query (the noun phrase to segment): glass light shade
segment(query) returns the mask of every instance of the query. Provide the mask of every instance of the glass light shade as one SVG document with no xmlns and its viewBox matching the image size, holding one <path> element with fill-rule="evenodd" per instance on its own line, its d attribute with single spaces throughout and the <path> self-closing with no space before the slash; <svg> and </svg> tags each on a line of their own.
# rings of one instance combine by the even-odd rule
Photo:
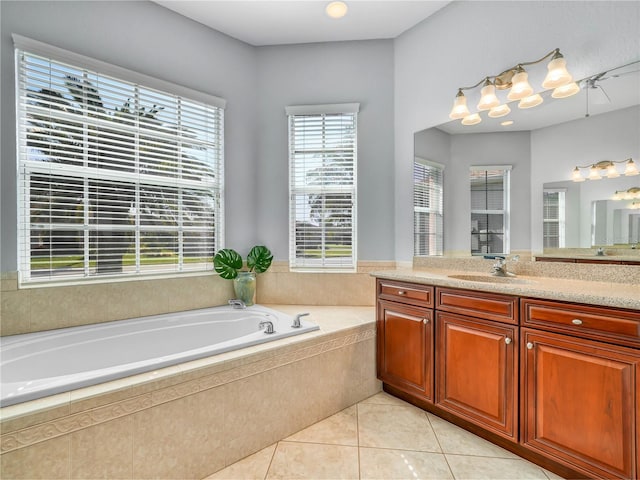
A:
<svg viewBox="0 0 640 480">
<path fill-rule="evenodd" d="M 582 176 L 580 171 L 578 167 L 575 167 L 572 173 L 572 180 L 575 182 L 581 182 L 585 181 L 585 178 Z"/>
<path fill-rule="evenodd" d="M 499 105 L 500 102 L 495 93 L 495 86 L 491 84 L 486 84 L 481 90 L 481 98 L 476 108 L 480 111 L 488 110 Z"/>
<path fill-rule="evenodd" d="M 488 116 L 492 118 L 498 118 L 506 115 L 510 113 L 511 111 L 510 107 L 506 104 L 502 104 L 494 107 L 489 111 Z"/>
<path fill-rule="evenodd" d="M 628 207 L 631 209 L 640 209 L 640 202 L 634 202 Z"/>
<path fill-rule="evenodd" d="M 454 105 L 449 115 L 450 119 L 459 119 L 469 116 L 470 112 L 467 106 L 466 98 L 462 92 L 458 92 L 454 101 Z"/>
<path fill-rule="evenodd" d="M 548 72 L 541 86 L 546 89 L 556 88 L 570 83 L 573 79 L 566 68 L 566 61 L 562 56 L 551 60 L 547 66 Z"/>
<path fill-rule="evenodd" d="M 591 180 L 598 180 L 601 178 L 599 169 L 594 166 L 590 168 L 590 170 L 588 178 Z"/>
<path fill-rule="evenodd" d="M 554 89 L 551 96 L 554 98 L 565 98 L 577 94 L 580 90 L 579 86 L 576 82 L 572 82 L 568 84 L 558 87 Z"/>
<path fill-rule="evenodd" d="M 482 120 L 479 114 L 478 113 L 474 113 L 467 116 L 463 119 L 461 123 L 468 126 L 470 125 L 474 125 L 480 123 Z"/>
<path fill-rule="evenodd" d="M 348 8 L 344 2 L 340 1 L 336 1 L 329 3 L 326 7 L 325 11 L 328 16 L 332 18 L 338 19 L 343 17 L 346 15 Z"/>
<path fill-rule="evenodd" d="M 624 200 L 630 200 L 634 199 L 634 194 L 628 191 L 624 191 L 626 192 L 622 192 L 622 196 Z"/>
<path fill-rule="evenodd" d="M 522 109 L 525 109 L 534 107 L 542 103 L 543 99 L 540 94 L 534 94 L 534 95 L 524 98 L 519 102 L 518 107 Z"/>
<path fill-rule="evenodd" d="M 607 167 L 607 175 L 606 173 L 607 178 L 616 178 L 620 176 L 615 166 L 613 163 Z"/>
<path fill-rule="evenodd" d="M 533 93 L 533 89 L 528 81 L 528 74 L 523 70 L 514 75 L 512 79 L 512 86 L 507 96 L 508 100 L 519 100 L 525 98 L 529 96 Z"/>
<path fill-rule="evenodd" d="M 617 190 L 613 196 L 612 195 L 612 200 L 618 201 L 623 199 L 622 192 L 618 191 Z"/>
<path fill-rule="evenodd" d="M 634 176 L 639 174 L 640 173 L 632 159 L 629 159 L 626 165 L 624 174 L 626 175 L 624 176 Z"/>
</svg>

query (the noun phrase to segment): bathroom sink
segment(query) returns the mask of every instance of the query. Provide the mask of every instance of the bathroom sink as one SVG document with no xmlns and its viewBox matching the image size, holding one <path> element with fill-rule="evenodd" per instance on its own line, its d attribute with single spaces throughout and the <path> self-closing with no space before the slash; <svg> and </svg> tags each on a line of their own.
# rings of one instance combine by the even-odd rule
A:
<svg viewBox="0 0 640 480">
<path fill-rule="evenodd" d="M 475 274 L 461 274 L 457 275 L 449 275 L 448 277 L 452 279 L 476 282 L 490 283 L 505 284 L 528 284 L 535 283 L 529 280 L 516 277 L 503 277 L 487 275 Z"/>
</svg>

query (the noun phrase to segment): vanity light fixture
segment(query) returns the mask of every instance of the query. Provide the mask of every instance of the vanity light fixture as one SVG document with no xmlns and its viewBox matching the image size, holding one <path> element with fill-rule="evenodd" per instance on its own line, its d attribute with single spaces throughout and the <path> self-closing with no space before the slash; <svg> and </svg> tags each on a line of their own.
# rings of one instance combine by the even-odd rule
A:
<svg viewBox="0 0 640 480">
<path fill-rule="evenodd" d="M 573 171 L 572 176 L 572 180 L 575 182 L 581 182 L 587 179 L 592 180 L 598 180 L 602 178 L 615 178 L 621 176 L 616 166 L 618 164 L 625 163 L 625 169 L 623 173 L 626 176 L 634 176 L 640 174 L 637 167 L 632 159 L 629 158 L 621 161 L 614 161 L 606 160 L 598 162 L 594 164 L 583 166 L 576 166 Z M 583 176 L 581 170 L 583 169 L 589 169 L 589 173 L 587 177 Z"/>
<path fill-rule="evenodd" d="M 633 200 L 637 199 L 640 200 L 640 187 L 632 187 L 626 190 L 616 191 L 611 200 Z"/>
<path fill-rule="evenodd" d="M 345 16 L 348 10 L 346 3 L 339 1 L 335 1 L 330 3 L 326 6 L 325 11 L 328 16 L 332 18 L 337 19 L 341 18 Z"/>
<path fill-rule="evenodd" d="M 640 209 L 640 201 L 635 201 L 631 203 L 628 208 L 633 209 Z"/>
<path fill-rule="evenodd" d="M 488 76 L 472 86 L 459 88 L 454 101 L 454 105 L 449 115 L 451 119 L 463 119 L 462 124 L 467 125 L 473 125 L 478 123 L 482 120 L 478 113 L 473 113 L 469 111 L 463 91 L 474 89 L 482 85 L 480 102 L 476 105 L 479 112 L 489 110 L 489 117 L 496 118 L 508 114 L 510 110 L 506 103 L 502 104 L 495 91 L 510 89 L 507 97 L 508 101 L 519 100 L 519 108 L 531 108 L 540 104 L 543 100 L 539 93 L 535 93 L 528 80 L 528 74 L 524 67 L 538 64 L 549 58 L 548 71 L 542 85 L 543 90 L 553 89 L 552 98 L 564 98 L 578 93 L 580 88 L 566 68 L 566 62 L 558 47 L 538 60 L 527 62 L 523 62 L 496 75 Z"/>
</svg>

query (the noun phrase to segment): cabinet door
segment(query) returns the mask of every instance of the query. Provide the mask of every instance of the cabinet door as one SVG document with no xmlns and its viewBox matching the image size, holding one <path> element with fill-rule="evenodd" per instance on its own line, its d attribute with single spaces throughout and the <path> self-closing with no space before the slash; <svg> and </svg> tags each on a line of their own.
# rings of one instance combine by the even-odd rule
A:
<svg viewBox="0 0 640 480">
<path fill-rule="evenodd" d="M 638 400 L 640 352 L 631 349 L 563 335 L 537 331 L 524 328 L 522 332 L 521 358 L 522 370 L 522 443 L 528 447 L 584 472 L 591 477 L 616 478 L 637 478 L 638 448 Z"/>
<path fill-rule="evenodd" d="M 437 337 L 436 358 L 436 403 L 440 407 L 511 440 L 517 440 L 517 358 L 517 327 L 444 312 L 436 312 L 436 333 Z"/>
<path fill-rule="evenodd" d="M 391 302 L 379 301 L 378 306 L 377 332 L 378 350 L 377 356 L 378 368 L 378 378 L 384 382 L 410 393 L 418 394 L 421 398 L 433 401 L 433 333 L 432 311 Z"/>
</svg>

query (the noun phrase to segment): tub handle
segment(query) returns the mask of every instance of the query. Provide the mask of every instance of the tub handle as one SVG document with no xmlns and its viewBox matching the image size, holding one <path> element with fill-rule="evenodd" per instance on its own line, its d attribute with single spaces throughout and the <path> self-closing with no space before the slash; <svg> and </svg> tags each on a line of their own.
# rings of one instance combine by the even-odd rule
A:
<svg viewBox="0 0 640 480">
<path fill-rule="evenodd" d="M 290 326 L 293 328 L 301 328 L 301 317 L 307 316 L 311 314 L 307 312 L 308 313 L 301 313 L 296 315 L 294 319 L 293 324 Z"/>
<path fill-rule="evenodd" d="M 265 334 L 271 334 L 275 333 L 273 322 L 268 320 L 264 320 L 259 323 L 259 329 L 265 329 Z"/>
</svg>

